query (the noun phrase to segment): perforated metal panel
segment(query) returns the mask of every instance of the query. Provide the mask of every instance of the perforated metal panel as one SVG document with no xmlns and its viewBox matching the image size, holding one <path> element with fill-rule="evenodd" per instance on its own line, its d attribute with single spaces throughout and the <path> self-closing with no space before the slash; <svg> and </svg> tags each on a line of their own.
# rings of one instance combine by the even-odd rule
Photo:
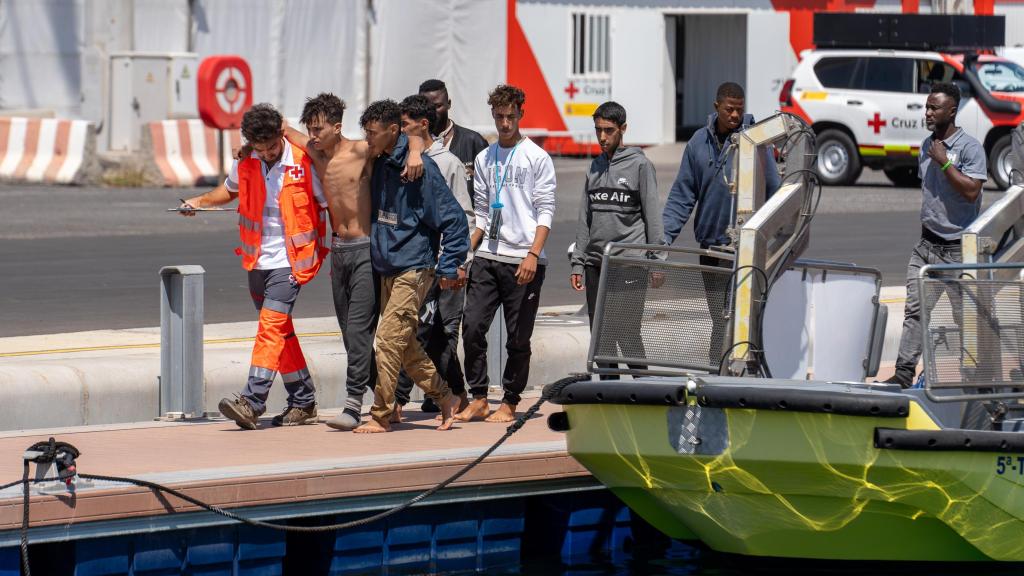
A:
<svg viewBox="0 0 1024 576">
<path fill-rule="evenodd" d="M 593 371 L 600 372 L 615 371 L 614 365 L 628 365 L 633 372 L 654 373 L 700 370 L 717 373 L 728 338 L 731 269 L 629 257 L 606 257 L 602 272 L 589 360 Z"/>
<path fill-rule="evenodd" d="M 967 395 L 942 397 L 962 399 L 968 396 L 987 399 L 1024 396 L 1024 284 L 1017 281 L 977 280 L 969 278 L 932 277 L 920 279 L 925 378 L 928 389 L 962 389 Z"/>
</svg>

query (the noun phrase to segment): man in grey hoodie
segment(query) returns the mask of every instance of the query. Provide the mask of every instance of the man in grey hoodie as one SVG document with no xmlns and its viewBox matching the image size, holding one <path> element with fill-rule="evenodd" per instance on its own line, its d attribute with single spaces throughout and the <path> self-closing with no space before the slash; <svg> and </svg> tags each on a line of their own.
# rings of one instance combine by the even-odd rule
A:
<svg viewBox="0 0 1024 576">
<path fill-rule="evenodd" d="M 592 329 L 603 253 L 608 242 L 661 244 L 662 231 L 658 202 L 658 192 L 654 167 L 639 148 L 621 146 L 626 127 L 626 111 L 620 104 L 610 101 L 599 106 L 593 114 L 595 130 L 602 152 L 592 163 L 586 179 L 578 220 L 570 281 L 573 288 L 579 292 L 585 289 L 589 316 Z M 621 333 L 627 336 L 617 343 L 626 357 L 643 358 L 645 354 L 640 333 L 640 315 L 635 315 Z M 646 269 L 637 267 L 634 277 L 617 277 L 621 285 L 606 287 L 612 290 L 633 292 L 632 296 L 640 303 L 644 300 L 649 280 Z M 645 256 L 656 259 L 656 253 L 647 251 Z M 624 249 L 615 249 L 611 254 L 622 255 Z"/>
<path fill-rule="evenodd" d="M 732 243 L 726 232 L 733 219 L 733 206 L 727 179 L 732 177 L 732 165 L 736 155 L 727 143 L 730 136 L 754 123 L 754 117 L 745 113 L 745 95 L 742 87 L 732 82 L 725 82 L 718 87 L 714 104 L 715 112 L 709 116 L 707 125 L 696 132 L 687 143 L 678 173 L 669 193 L 663 213 L 664 241 L 671 246 L 695 210 L 694 221 L 695 237 L 701 248 L 725 247 Z M 708 274 L 704 276 L 705 289 L 708 294 L 708 306 L 712 321 L 711 347 L 709 359 L 712 363 L 719 361 L 717 349 L 729 346 L 723 340 L 726 334 L 727 320 L 725 295 L 720 293 L 720 276 Z M 780 185 L 778 170 L 771 154 L 765 153 L 761 160 L 765 169 L 766 198 L 772 195 Z M 700 256 L 700 265 L 731 268 L 733 262 L 708 256 Z"/>
</svg>

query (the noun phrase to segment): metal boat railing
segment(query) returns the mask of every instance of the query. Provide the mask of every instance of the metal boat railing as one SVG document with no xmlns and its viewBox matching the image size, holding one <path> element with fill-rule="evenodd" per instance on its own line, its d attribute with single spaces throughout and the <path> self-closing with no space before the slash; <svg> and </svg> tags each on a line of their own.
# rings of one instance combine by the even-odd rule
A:
<svg viewBox="0 0 1024 576">
<path fill-rule="evenodd" d="M 978 216 L 972 224 L 965 229 L 961 236 L 962 260 L 964 264 L 998 264 L 1020 262 L 1024 256 L 1024 187 L 1017 185 L 1010 187 L 1000 199 Z M 972 330 L 963 332 L 961 346 L 964 352 L 965 362 L 970 365 L 978 361 L 982 355 L 977 338 L 979 334 Z M 972 277 L 977 279 L 1002 280 L 1012 279 L 1017 275 L 1014 268 L 991 267 L 973 270 Z M 965 325 L 979 326 L 976 308 L 970 301 L 961 310 Z"/>
<path fill-rule="evenodd" d="M 733 295 L 739 274 L 734 273 L 734 256 L 726 252 L 656 245 L 609 243 L 603 257 L 588 355 L 588 370 L 599 375 L 674 376 L 722 372 L 732 338 L 729 333 L 735 308 Z M 790 274 L 771 295 L 769 316 L 775 318 L 768 326 L 777 376 L 804 379 L 810 366 L 815 374 L 829 374 L 828 378 L 857 381 L 876 372 L 883 338 L 885 319 L 878 298 L 881 276 L 877 270 L 846 264 L 813 260 L 794 262 Z M 716 257 L 724 267 L 697 263 L 699 256 Z M 835 323 L 843 323 L 844 330 L 833 330 Z M 805 369 L 794 372 L 794 362 Z M 801 286 L 793 288 L 791 277 Z"/>
<path fill-rule="evenodd" d="M 722 261 L 733 261 L 734 255 L 728 252 L 657 245 L 610 243 L 605 248 L 591 333 L 588 366 L 592 372 L 605 375 L 623 374 L 672 376 L 700 372 L 718 373 L 720 360 L 729 342 L 729 321 L 733 268 L 702 265 L 696 262 L 698 256 L 714 257 Z M 611 255 L 624 250 L 634 253 L 657 252 L 662 258 L 656 259 L 626 255 Z M 687 257 L 690 261 L 672 261 L 673 256 Z"/>
<path fill-rule="evenodd" d="M 930 265 L 922 267 L 918 281 L 921 316 L 925 392 L 931 400 L 938 402 L 1024 398 L 1024 263 L 965 264 Z"/>
<path fill-rule="evenodd" d="M 1009 188 L 1000 199 L 978 216 L 972 224 L 964 230 L 961 240 L 964 264 L 1007 263 L 1021 261 L 1024 256 L 1024 187 L 1015 184 Z M 991 278 L 1006 277 L 1007 271 L 1000 269 L 987 270 Z"/>
</svg>

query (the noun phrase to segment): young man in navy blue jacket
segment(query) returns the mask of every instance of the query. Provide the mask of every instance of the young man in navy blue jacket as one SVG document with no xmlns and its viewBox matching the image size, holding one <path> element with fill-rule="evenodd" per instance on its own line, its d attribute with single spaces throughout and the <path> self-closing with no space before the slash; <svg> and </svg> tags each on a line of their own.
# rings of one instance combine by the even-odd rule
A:
<svg viewBox="0 0 1024 576">
<path fill-rule="evenodd" d="M 422 178 L 410 182 L 403 179 L 401 174 L 408 149 L 408 138 L 400 132 L 401 112 L 398 104 L 390 99 L 371 103 L 360 119 L 374 163 L 370 184 L 371 218 L 371 262 L 380 279 L 380 319 L 376 334 L 377 385 L 370 420 L 355 430 L 361 434 L 390 431 L 390 418 L 396 407 L 395 391 L 399 370 L 404 368 L 411 378 L 442 410 L 442 421 L 439 430 L 449 430 L 458 400 L 439 376 L 416 337 L 419 308 L 437 273 L 441 289 L 461 289 L 462 282 L 457 271 L 465 261 L 468 249 L 468 229 L 466 217 L 437 166 L 427 155 L 423 157 L 424 172 Z"/>
<path fill-rule="evenodd" d="M 663 212 L 664 243 L 671 245 L 679 235 L 689 219 L 693 214 L 695 237 L 701 248 L 728 247 L 731 243 L 727 230 L 733 218 L 729 186 L 726 180 L 732 177 L 732 169 L 736 154 L 727 144 L 731 135 L 754 124 L 754 117 L 745 113 L 745 95 L 742 87 L 731 81 L 718 86 L 714 106 L 716 112 L 709 116 L 707 125 L 698 130 L 687 143 L 678 173 L 669 193 Z M 712 316 L 711 363 L 719 362 L 717 350 L 726 343 L 722 342 L 726 333 L 725 295 L 719 287 L 720 279 L 718 275 L 706 274 L 704 278 L 705 289 L 708 294 L 709 312 Z M 773 157 L 766 152 L 761 160 L 765 169 L 766 199 L 778 189 L 780 180 Z M 699 264 L 727 268 L 732 266 L 732 261 L 701 255 Z"/>
</svg>

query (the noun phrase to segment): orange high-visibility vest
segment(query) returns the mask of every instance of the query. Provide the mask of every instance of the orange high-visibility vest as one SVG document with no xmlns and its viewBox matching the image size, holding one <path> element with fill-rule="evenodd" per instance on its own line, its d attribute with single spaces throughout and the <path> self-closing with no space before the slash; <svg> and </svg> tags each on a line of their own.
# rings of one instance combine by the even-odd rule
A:
<svg viewBox="0 0 1024 576">
<path fill-rule="evenodd" d="M 315 277 L 325 256 L 330 251 L 326 247 L 326 219 L 321 217 L 321 209 L 314 195 L 312 179 L 314 175 L 310 159 L 302 148 L 286 140 L 285 145 L 291 146 L 295 166 L 286 167 L 279 199 L 279 205 L 285 233 L 285 245 L 293 276 L 299 284 L 303 284 Z M 242 267 L 246 270 L 252 270 L 258 262 L 262 240 L 263 211 L 266 199 L 266 187 L 260 159 L 249 157 L 239 162 L 238 169 L 239 202 L 238 206 L 241 247 L 235 252 L 242 256 Z"/>
</svg>

